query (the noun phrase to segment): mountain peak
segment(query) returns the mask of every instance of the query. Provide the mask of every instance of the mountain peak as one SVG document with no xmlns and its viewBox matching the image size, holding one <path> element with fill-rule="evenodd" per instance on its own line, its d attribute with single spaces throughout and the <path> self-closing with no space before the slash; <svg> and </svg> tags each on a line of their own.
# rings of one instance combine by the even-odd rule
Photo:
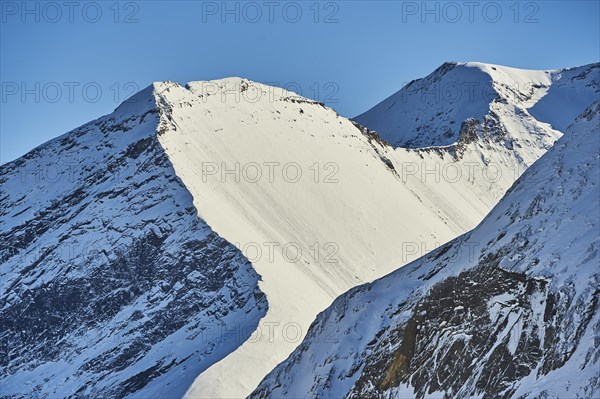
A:
<svg viewBox="0 0 600 399">
<path fill-rule="evenodd" d="M 153 83 L 125 100 L 116 108 L 113 114 L 118 115 L 141 115 L 153 109 L 156 107 L 154 95 L 158 83 Z"/>
<path fill-rule="evenodd" d="M 378 132 L 381 137 L 396 147 L 420 148 L 455 145 L 459 140 L 461 122 L 471 118 L 483 122 L 488 117 L 501 122 L 504 126 L 502 130 L 512 134 L 515 119 L 524 119 L 534 124 L 541 122 L 561 131 L 594 100 L 600 90 L 596 71 L 599 64 L 561 70 L 527 70 L 478 62 L 445 62 L 428 76 L 410 82 L 399 91 L 354 119 L 360 124 Z M 563 107 L 568 104 L 569 110 L 558 114 L 553 111 L 558 102 Z M 577 98 L 565 98 L 574 92 L 578 93 Z"/>
</svg>

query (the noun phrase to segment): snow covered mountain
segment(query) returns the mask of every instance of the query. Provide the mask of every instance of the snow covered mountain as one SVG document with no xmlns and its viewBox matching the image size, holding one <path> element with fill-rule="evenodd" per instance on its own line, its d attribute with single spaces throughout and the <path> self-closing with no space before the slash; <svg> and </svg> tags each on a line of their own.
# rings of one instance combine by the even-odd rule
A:
<svg viewBox="0 0 600 399">
<path fill-rule="evenodd" d="M 600 395 L 600 314 L 599 310 L 600 256 L 600 103 L 596 102 L 577 118 L 560 141 L 522 176 L 478 227 L 418 260 L 375 282 L 358 287 L 339 297 L 312 325 L 306 338 L 290 357 L 265 378 L 251 398 L 301 397 L 370 398 L 591 398 Z"/>
<path fill-rule="evenodd" d="M 514 98 L 543 98 L 548 88 L 502 91 L 478 106 L 489 110 L 484 114 L 456 115 L 457 140 L 447 145 L 417 149 L 395 148 L 382 141 L 376 134 L 319 103 L 289 92 L 238 78 L 180 84 L 169 82 L 155 83 L 118 107 L 116 111 L 43 145 L 23 157 L 0 167 L 0 234 L 3 244 L 0 254 L 0 320 L 3 324 L 0 369 L 1 394 L 10 397 L 65 397 L 72 395 L 144 398 L 205 397 L 241 397 L 250 394 L 268 372 L 295 350 L 316 315 L 346 290 L 381 277 L 475 227 L 527 167 L 544 154 L 563 133 L 515 104 Z M 572 80 L 578 93 L 594 90 L 588 78 Z M 530 72 L 513 70 L 511 77 L 520 82 L 535 81 Z M 568 98 L 568 84 L 555 94 L 555 103 Z M 482 66 L 466 70 L 479 75 Z"/>
<path fill-rule="evenodd" d="M 201 375 L 188 392 L 188 398 L 217 397 L 241 397 L 249 394 L 269 371 L 288 356 L 303 336 L 316 315 L 330 304 L 337 296 L 356 285 L 382 276 L 476 226 L 524 170 L 550 148 L 561 133 L 499 101 L 486 105 L 494 109 L 487 118 L 456 121 L 462 126 L 460 142 L 447 148 L 412 150 L 390 147 L 371 132 L 336 114 L 333 110 L 289 92 L 236 78 L 210 82 L 192 82 L 185 87 L 175 84 L 161 86 L 158 95 L 162 104 L 168 104 L 168 122 L 159 138 L 179 176 L 192 194 L 199 213 L 218 234 L 242 248 L 261 277 L 260 288 L 267 296 L 269 309 L 254 337 Z"/>
<path fill-rule="evenodd" d="M 460 122 L 470 118 L 480 119 L 494 111 L 496 107 L 488 107 L 492 101 L 496 106 L 513 108 L 515 113 L 534 116 L 538 121 L 550 123 L 555 129 L 563 131 L 569 123 L 597 98 L 600 90 L 600 63 L 573 68 L 557 70 L 524 70 L 496 65 L 471 62 L 467 63 L 447 62 L 425 78 L 411 81 L 399 91 L 355 119 L 359 123 L 378 132 L 381 137 L 395 146 L 416 148 L 430 146 L 443 146 L 455 143 L 460 137 Z"/>
<path fill-rule="evenodd" d="M 9 398 L 120 397 L 161 398 L 180 397 L 198 374 L 238 346 L 253 330 L 239 330 L 240 338 L 221 339 L 220 329 L 234 329 L 238 324 L 256 327 L 267 310 L 266 298 L 258 289 L 258 275 L 240 251 L 217 235 L 198 217 L 190 194 L 175 173 L 156 136 L 159 114 L 154 100 L 153 89 L 149 88 L 122 105 L 112 114 L 89 123 L 34 150 L 20 159 L 0 167 L 0 326 L 0 397 Z"/>
</svg>

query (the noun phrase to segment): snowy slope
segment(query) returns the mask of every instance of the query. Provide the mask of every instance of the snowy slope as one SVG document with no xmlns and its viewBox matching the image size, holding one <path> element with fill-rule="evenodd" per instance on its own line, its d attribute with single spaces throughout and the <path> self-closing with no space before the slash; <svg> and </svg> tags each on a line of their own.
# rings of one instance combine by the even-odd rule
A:
<svg viewBox="0 0 600 399">
<path fill-rule="evenodd" d="M 562 134 L 511 103 L 508 97 L 531 98 L 531 93 L 508 89 L 484 104 L 487 113 L 466 120 L 456 114 L 457 139 L 449 145 L 417 149 L 393 148 L 376 135 L 321 104 L 286 91 L 236 78 L 216 81 L 194 82 L 184 87 L 172 82 L 155 83 L 108 115 L 41 146 L 20 159 L 2 166 L 0 205 L 1 256 L 0 317 L 4 326 L 0 376 L 3 394 L 22 397 L 24 387 L 35 396 L 65 397 L 76 392 L 89 396 L 180 397 L 189 388 L 188 397 L 243 397 L 251 392 L 262 378 L 297 347 L 315 316 L 347 289 L 380 277 L 475 227 L 527 167 L 545 153 Z M 526 71 L 513 70 L 512 80 L 538 81 Z"/>
<path fill-rule="evenodd" d="M 552 73 L 551 78 L 552 82 L 546 94 L 527 111 L 538 120 L 544 121 L 549 123 L 555 128 L 562 131 L 569 125 L 576 116 L 592 102 L 597 100 L 600 92 L 600 63 L 560 70 Z"/>
<path fill-rule="evenodd" d="M 600 395 L 600 347 L 597 339 L 600 323 L 598 287 L 600 282 L 599 256 L 600 238 L 600 106 L 598 102 L 589 108 L 568 128 L 565 136 L 540 160 L 525 173 L 477 228 L 422 258 L 373 283 L 358 287 L 341 296 L 316 319 L 303 342 L 290 357 L 265 378 L 251 397 L 420 398 L 588 398 Z"/>
<path fill-rule="evenodd" d="M 460 138 L 454 146 L 416 150 L 390 147 L 369 131 L 340 116 L 323 105 L 288 92 L 238 78 L 190 83 L 184 87 L 174 83 L 159 84 L 157 95 L 165 110 L 160 140 L 181 179 L 192 194 L 199 213 L 219 235 L 240 247 L 261 276 L 260 288 L 267 296 L 269 310 L 252 339 L 201 375 L 188 392 L 188 397 L 239 397 L 249 394 L 269 370 L 291 353 L 318 312 L 327 307 L 336 296 L 356 285 L 382 276 L 476 226 L 522 172 L 548 149 L 561 134 L 501 100 L 486 104 L 489 114 L 480 120 L 456 121 L 461 126 Z"/>
<path fill-rule="evenodd" d="M 179 398 L 200 372 L 232 350 L 248 337 L 266 311 L 267 302 L 257 285 L 259 277 L 241 252 L 215 234 L 197 215 L 191 196 L 176 175 L 156 137 L 159 115 L 152 85 L 123 104 L 112 114 L 91 122 L 35 149 L 23 157 L 0 167 L 0 343 L 0 394 L 3 398 L 132 397 Z M 249 331 L 239 330 L 239 336 L 221 340 L 221 329 L 233 329 L 238 325 L 250 326 Z"/>
<path fill-rule="evenodd" d="M 376 131 L 387 141 L 395 146 L 406 147 L 443 146 L 457 142 L 461 122 L 469 118 L 481 119 L 490 112 L 488 105 L 496 99 L 517 108 L 518 113 L 533 115 L 539 122 L 547 122 L 560 131 L 597 98 L 600 91 L 600 63 L 562 70 L 523 70 L 496 65 L 471 62 L 459 63 L 450 62 L 444 64 L 425 78 L 412 81 L 399 91 L 355 119 L 359 123 Z"/>
</svg>

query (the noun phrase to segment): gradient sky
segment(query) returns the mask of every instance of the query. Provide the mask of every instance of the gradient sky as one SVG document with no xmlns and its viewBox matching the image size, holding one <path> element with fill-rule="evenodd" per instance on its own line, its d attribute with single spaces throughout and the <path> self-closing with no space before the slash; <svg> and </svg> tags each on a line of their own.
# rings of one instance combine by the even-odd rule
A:
<svg viewBox="0 0 600 399">
<path fill-rule="evenodd" d="M 550 69 L 588 64 L 600 60 L 600 1 L 475 1 L 471 2 L 343 1 L 224 2 L 198 1 L 123 1 L 26 2 L 1 0 L 2 18 L 0 28 L 0 80 L 2 84 L 0 119 L 0 163 L 8 162 L 50 139 L 111 111 L 128 96 L 155 81 L 170 80 L 180 82 L 238 76 L 289 88 L 334 107 L 342 115 L 352 117 L 366 110 L 399 89 L 410 80 L 427 75 L 445 61 L 477 61 L 530 69 Z"/>
</svg>

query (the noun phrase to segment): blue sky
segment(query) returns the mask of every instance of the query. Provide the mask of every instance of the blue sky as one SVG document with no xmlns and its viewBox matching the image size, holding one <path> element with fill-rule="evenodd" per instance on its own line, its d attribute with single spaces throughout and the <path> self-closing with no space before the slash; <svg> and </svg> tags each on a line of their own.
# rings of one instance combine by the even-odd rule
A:
<svg viewBox="0 0 600 399">
<path fill-rule="evenodd" d="M 3 0 L 0 39 L 0 80 L 2 84 L 0 119 L 0 159 L 2 163 L 15 159 L 41 143 L 111 111 L 128 96 L 155 81 L 170 80 L 181 82 L 239 76 L 300 91 L 302 95 L 324 101 L 345 116 L 354 117 L 401 88 L 408 81 L 426 75 L 445 61 L 478 61 L 531 69 L 549 69 L 587 64 L 600 60 L 600 1 L 459 1 L 455 2 L 369 1 L 246 1 L 242 2 L 202 1 L 122 1 L 27 2 Z"/>
</svg>

